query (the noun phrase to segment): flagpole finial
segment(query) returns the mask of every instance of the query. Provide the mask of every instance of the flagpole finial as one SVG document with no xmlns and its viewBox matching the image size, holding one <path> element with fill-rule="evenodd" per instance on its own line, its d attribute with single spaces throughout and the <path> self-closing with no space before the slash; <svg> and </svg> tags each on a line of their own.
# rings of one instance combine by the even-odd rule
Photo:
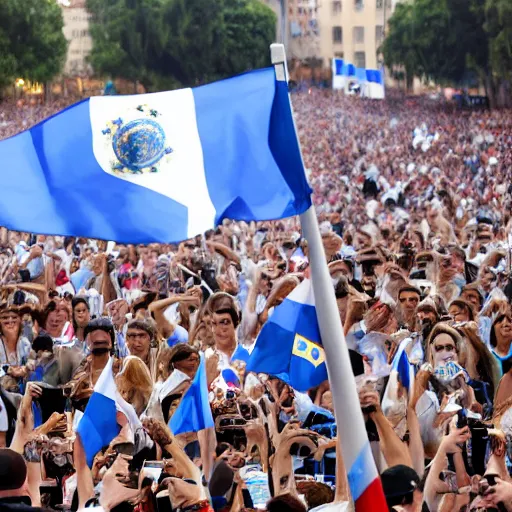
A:
<svg viewBox="0 0 512 512">
<path fill-rule="evenodd" d="M 270 45 L 271 60 L 275 70 L 276 80 L 280 82 L 288 82 L 288 72 L 287 68 L 285 48 L 283 44 L 278 43 L 274 43 Z"/>
<path fill-rule="evenodd" d="M 283 44 L 279 43 L 274 43 L 270 45 L 271 57 L 271 61 L 273 65 L 284 63 L 286 62 L 286 57 L 285 48 Z"/>
</svg>

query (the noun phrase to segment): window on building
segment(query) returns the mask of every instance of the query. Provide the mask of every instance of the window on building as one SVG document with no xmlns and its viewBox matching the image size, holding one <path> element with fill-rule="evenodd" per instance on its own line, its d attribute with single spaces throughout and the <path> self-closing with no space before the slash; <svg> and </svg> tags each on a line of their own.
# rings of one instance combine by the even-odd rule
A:
<svg viewBox="0 0 512 512">
<path fill-rule="evenodd" d="M 340 26 L 334 26 L 332 30 L 333 42 L 334 43 L 342 43 L 342 27 Z"/>
<path fill-rule="evenodd" d="M 354 0 L 354 6 L 357 11 L 359 11 L 363 10 L 364 6 L 364 1 L 362 0 Z"/>
<path fill-rule="evenodd" d="M 381 44 L 383 40 L 384 33 L 383 32 L 383 26 L 381 25 L 377 25 L 375 34 L 376 44 Z"/>
<path fill-rule="evenodd" d="M 72 31 L 72 36 L 73 38 L 77 38 L 79 35 L 79 31 L 75 29 L 73 30 Z"/>
<path fill-rule="evenodd" d="M 386 0 L 386 7 L 387 9 L 391 9 L 392 7 L 392 0 Z"/>
<path fill-rule="evenodd" d="M 356 67 L 360 68 L 364 68 L 366 67 L 366 63 L 365 52 L 355 52 L 354 55 L 354 63 Z"/>
<path fill-rule="evenodd" d="M 376 0 L 376 8 L 378 9 L 382 9 L 383 7 L 383 0 Z"/>
<path fill-rule="evenodd" d="M 334 54 L 335 58 L 339 58 L 343 59 L 344 57 L 344 52 L 334 52 Z"/>
<path fill-rule="evenodd" d="M 341 0 L 334 0 L 332 3 L 332 14 L 335 15 L 341 13 L 342 9 L 342 4 Z"/>
<path fill-rule="evenodd" d="M 364 27 L 358 26 L 359 27 L 354 27 L 354 43 L 364 43 Z"/>
</svg>

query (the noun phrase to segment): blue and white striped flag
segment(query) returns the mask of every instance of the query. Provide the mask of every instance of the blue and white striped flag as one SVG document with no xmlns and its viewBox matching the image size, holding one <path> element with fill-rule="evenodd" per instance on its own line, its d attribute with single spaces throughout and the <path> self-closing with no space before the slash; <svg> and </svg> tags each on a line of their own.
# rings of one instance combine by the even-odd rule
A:
<svg viewBox="0 0 512 512">
<path fill-rule="evenodd" d="M 0 160 L 5 169 L 0 200 L 0 225 L 21 231 L 81 236 L 136 243 L 181 241 L 203 232 L 226 218 L 249 221 L 277 219 L 303 213 L 311 204 L 311 190 L 306 180 L 289 100 L 287 82 L 276 80 L 274 68 L 268 68 L 197 88 L 141 95 L 93 97 L 76 104 L 22 133 L 0 142 Z"/>
</svg>

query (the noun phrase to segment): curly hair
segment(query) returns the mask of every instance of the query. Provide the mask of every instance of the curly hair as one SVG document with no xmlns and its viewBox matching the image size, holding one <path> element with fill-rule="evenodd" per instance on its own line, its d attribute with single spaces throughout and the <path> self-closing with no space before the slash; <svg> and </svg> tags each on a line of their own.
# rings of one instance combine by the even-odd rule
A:
<svg viewBox="0 0 512 512">
<path fill-rule="evenodd" d="M 304 495 L 309 509 L 312 509 L 324 504 L 331 503 L 334 499 L 335 492 L 325 483 L 304 480 L 297 483 L 297 490 L 300 494 Z"/>
</svg>

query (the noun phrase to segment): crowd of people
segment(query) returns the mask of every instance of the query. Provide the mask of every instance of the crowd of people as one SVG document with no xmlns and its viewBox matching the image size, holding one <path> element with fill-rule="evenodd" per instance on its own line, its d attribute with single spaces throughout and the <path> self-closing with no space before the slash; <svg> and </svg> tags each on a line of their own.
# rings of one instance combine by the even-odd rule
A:
<svg viewBox="0 0 512 512">
<path fill-rule="evenodd" d="M 251 224 L 227 221 L 213 230 L 178 244 L 122 245 L 112 242 L 0 230 L 0 510 L 101 508 L 106 511 L 270 511 L 343 510 L 351 505 L 350 487 L 337 441 L 332 395 L 328 380 L 304 392 L 293 388 L 286 376 L 245 371 L 263 326 L 293 289 L 308 277 L 309 251 L 297 218 Z M 365 425 L 390 511 L 512 510 L 512 270 L 512 115 L 505 111 L 456 111 L 450 105 L 422 97 L 371 101 L 315 89 L 292 95 L 298 130 L 338 307 L 353 370 Z M 77 432 L 96 384 L 108 373 L 113 374 L 122 407 L 118 407 L 116 436 L 89 459 L 90 446 L 84 446 Z M 173 432 L 173 419 L 200 371 L 204 372 L 214 427 Z M 63 106 L 0 105 L 0 139 L 27 128 Z"/>
</svg>

